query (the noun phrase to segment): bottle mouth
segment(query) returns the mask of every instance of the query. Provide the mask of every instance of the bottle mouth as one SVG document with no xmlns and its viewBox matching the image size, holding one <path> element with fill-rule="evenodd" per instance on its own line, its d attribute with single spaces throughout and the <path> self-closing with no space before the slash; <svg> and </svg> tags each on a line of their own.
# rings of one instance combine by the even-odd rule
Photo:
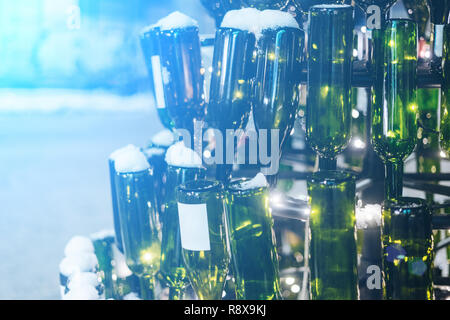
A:
<svg viewBox="0 0 450 320">
<path fill-rule="evenodd" d="M 419 198 L 405 197 L 399 197 L 401 198 L 388 200 L 384 202 L 383 207 L 386 209 L 388 209 L 396 211 L 413 210 L 422 209 L 427 207 L 427 204 L 425 200 Z"/>
<path fill-rule="evenodd" d="M 260 186 L 260 185 L 249 187 L 245 187 L 246 183 L 252 180 L 251 178 L 237 178 L 239 179 L 234 179 L 230 181 L 228 185 L 226 187 L 228 192 L 235 194 L 250 194 L 255 192 L 259 192 L 267 189 L 269 187 L 267 186 Z"/>
<path fill-rule="evenodd" d="M 312 174 L 308 179 L 308 183 L 321 185 L 328 186 L 336 186 L 348 182 L 353 182 L 357 179 L 354 174 L 348 172 L 335 170 L 325 171 L 320 171 Z"/>
<path fill-rule="evenodd" d="M 186 192 L 196 192 L 194 193 L 208 192 L 221 190 L 223 188 L 222 184 L 218 181 L 214 180 L 202 180 L 204 179 L 200 180 L 189 181 L 184 184 L 179 186 L 179 191 Z"/>
</svg>

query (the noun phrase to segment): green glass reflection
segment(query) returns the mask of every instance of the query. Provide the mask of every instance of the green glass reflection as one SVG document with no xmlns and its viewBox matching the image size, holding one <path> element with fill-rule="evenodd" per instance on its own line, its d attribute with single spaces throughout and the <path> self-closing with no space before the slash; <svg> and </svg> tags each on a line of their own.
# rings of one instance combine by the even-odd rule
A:
<svg viewBox="0 0 450 320">
<path fill-rule="evenodd" d="M 226 226 L 226 210 L 223 187 L 219 182 L 201 180 L 199 181 L 189 182 L 179 187 L 178 194 L 178 203 L 182 204 L 206 206 L 207 222 L 209 241 L 209 250 L 194 250 L 191 248 L 187 248 L 182 244 L 183 248 L 182 250 L 184 262 L 189 280 L 197 295 L 202 300 L 220 300 L 223 292 L 231 256 L 229 251 Z M 195 214 L 202 215 L 201 208 Z M 192 219 L 197 218 L 192 215 Z M 196 228 L 200 227 L 197 223 Z M 200 216 L 198 220 L 203 219 Z"/>
<path fill-rule="evenodd" d="M 439 88 L 423 88 L 418 90 L 418 94 L 419 120 L 423 127 L 418 129 L 418 142 L 416 150 L 416 168 L 418 173 L 431 173 L 433 174 L 440 173 L 440 158 L 439 135 L 438 133 L 439 127 L 438 111 L 439 107 L 439 98 L 440 92 Z M 433 194 L 426 191 L 426 198 L 429 203 L 433 202 Z"/>
<path fill-rule="evenodd" d="M 381 74 L 380 59 L 375 59 L 377 66 L 376 83 L 374 87 L 375 92 L 372 111 L 372 143 L 376 152 L 386 164 L 386 199 L 401 196 L 402 188 L 403 161 L 411 154 L 415 147 L 417 140 L 417 122 L 418 116 L 416 71 L 417 67 L 417 28 L 414 22 L 407 20 L 389 20 L 383 34 L 384 51 L 383 84 L 379 83 Z M 380 36 L 380 32 L 376 32 L 375 37 Z"/>
<path fill-rule="evenodd" d="M 349 143 L 351 136 L 351 69 L 353 30 L 353 7 L 345 5 L 329 7 L 317 6 L 310 9 L 308 76 L 308 92 L 306 116 L 306 126 L 307 140 L 310 146 L 323 158 L 334 159 Z"/>
<path fill-rule="evenodd" d="M 443 82 L 442 89 L 441 112 L 441 126 L 440 130 L 441 134 L 440 139 L 441 143 L 441 147 L 443 151 L 450 155 L 450 25 L 446 25 L 444 29 L 444 42 L 443 65 Z"/>
<path fill-rule="evenodd" d="M 268 191 L 267 187 L 247 189 L 241 187 L 243 181 L 239 180 L 232 183 L 227 187 L 228 226 L 232 256 L 232 265 L 236 288 L 236 299 L 241 300 L 276 300 L 281 299 L 279 269 L 273 220 L 269 207 Z"/>
<path fill-rule="evenodd" d="M 166 186 L 167 194 L 165 200 L 165 209 L 162 219 L 162 243 L 160 273 L 159 273 L 162 278 L 170 287 L 169 299 L 174 300 L 178 300 L 182 298 L 182 292 L 188 283 L 185 266 L 183 262 L 179 223 L 176 188 L 180 185 L 192 180 L 197 180 L 204 179 L 206 174 L 206 170 L 202 168 L 188 168 L 171 166 L 169 165 L 167 171 L 167 182 Z"/>
<path fill-rule="evenodd" d="M 431 213 L 424 200 L 415 198 L 400 198 L 396 200 L 385 201 L 383 208 L 383 266 L 385 279 L 385 299 L 404 300 L 433 300 L 433 283 L 432 279 L 433 257 L 433 241 L 431 221 Z"/>
<path fill-rule="evenodd" d="M 322 171 L 314 174 L 308 181 L 308 193 L 311 207 L 310 222 L 311 241 L 310 246 L 311 300 L 357 300 L 359 297 L 357 267 L 356 225 L 355 208 L 355 177 L 350 174 L 338 171 Z"/>
<path fill-rule="evenodd" d="M 142 289 L 143 299 L 154 300 L 154 277 L 159 268 L 161 253 L 161 244 L 157 218 L 154 203 L 154 196 L 152 170 L 147 170 L 130 173 L 116 173 L 115 180 L 117 193 L 119 214 L 122 234 L 123 247 L 127 265 L 133 273 L 139 276 L 142 282 Z"/>
</svg>

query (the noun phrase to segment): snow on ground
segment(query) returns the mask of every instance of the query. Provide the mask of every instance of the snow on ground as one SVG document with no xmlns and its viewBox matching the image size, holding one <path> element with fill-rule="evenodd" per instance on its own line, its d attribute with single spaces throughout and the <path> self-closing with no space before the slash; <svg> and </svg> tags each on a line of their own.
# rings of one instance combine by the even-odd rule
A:
<svg viewBox="0 0 450 320">
<path fill-rule="evenodd" d="M 106 101 L 98 96 L 91 100 L 84 95 L 76 97 L 79 93 L 67 93 L 66 101 L 71 101 L 71 97 L 87 102 L 78 108 L 57 108 L 52 111 L 15 112 L 0 110 L 0 252 L 2 257 L 0 272 L 3 276 L 0 282 L 0 299 L 59 299 L 58 266 L 64 255 L 64 247 L 74 235 L 88 235 L 100 230 L 112 228 L 112 215 L 108 169 L 108 157 L 112 151 L 131 143 L 143 147 L 162 127 L 149 101 L 148 107 L 143 107 L 144 99 L 134 97 L 128 98 L 108 96 Z M 48 97 L 38 92 L 27 95 L 41 98 L 34 100 L 30 98 L 27 103 L 44 106 L 43 100 L 61 99 L 62 92 Z M 124 103 L 128 106 L 114 112 L 114 107 Z M 107 109 L 104 103 L 112 103 Z M 0 101 L 5 97 L 0 93 Z M 92 100 L 92 108 L 88 107 Z"/>
</svg>

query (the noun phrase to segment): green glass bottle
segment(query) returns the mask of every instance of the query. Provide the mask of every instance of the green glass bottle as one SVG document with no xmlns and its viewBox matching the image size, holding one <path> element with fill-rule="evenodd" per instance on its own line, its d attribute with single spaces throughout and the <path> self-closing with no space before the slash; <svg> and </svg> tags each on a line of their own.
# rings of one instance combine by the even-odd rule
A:
<svg viewBox="0 0 450 320">
<path fill-rule="evenodd" d="M 379 83 L 375 84 L 375 102 L 372 109 L 372 129 L 371 136 L 373 145 L 376 152 L 386 164 L 386 180 L 385 189 L 386 199 L 395 198 L 401 196 L 402 190 L 403 161 L 410 155 L 416 146 L 418 129 L 417 124 L 418 115 L 417 96 L 417 78 L 416 74 L 417 64 L 417 28 L 415 22 L 408 20 L 389 20 L 384 31 L 384 69 L 383 84 Z M 381 81 L 377 74 L 376 81 Z M 375 62 L 380 63 L 380 59 Z"/>
<path fill-rule="evenodd" d="M 312 149 L 318 153 L 320 158 L 330 160 L 330 165 L 323 165 L 320 169 L 334 169 L 336 165 L 335 159 L 337 155 L 344 150 L 351 138 L 351 72 L 353 28 L 354 24 L 353 17 L 353 7 L 348 5 L 320 5 L 311 7 L 309 14 L 310 23 L 309 27 L 308 92 L 306 116 L 306 128 L 307 140 Z"/>
<path fill-rule="evenodd" d="M 199 181 L 188 182 L 178 188 L 178 209 L 183 259 L 189 280 L 199 299 L 204 300 L 221 300 L 231 256 L 229 250 L 226 226 L 226 210 L 223 187 L 221 183 L 214 181 L 199 180 Z"/>
<path fill-rule="evenodd" d="M 161 253 L 161 244 L 159 234 L 157 218 L 155 212 L 154 201 L 152 172 L 150 168 L 142 170 L 130 172 L 123 172 L 117 169 L 117 158 L 116 160 L 116 169 L 117 173 L 115 179 L 117 193 L 119 214 L 123 240 L 124 253 L 128 267 L 141 279 L 142 298 L 148 300 L 154 300 L 154 278 L 159 268 Z"/>
<path fill-rule="evenodd" d="M 251 107 L 251 85 L 255 74 L 254 57 L 255 45 L 256 39 L 254 34 L 248 31 L 229 27 L 221 27 L 216 31 L 210 88 L 210 98 L 207 110 L 207 122 L 213 128 L 217 129 L 221 132 L 223 139 L 236 139 L 232 130 L 244 129 L 247 124 L 250 115 Z M 227 155 L 224 151 L 222 159 L 218 159 L 216 179 L 225 183 L 229 180 L 232 169 L 232 164 L 227 163 Z"/>
<path fill-rule="evenodd" d="M 230 28 L 219 28 L 216 33 L 214 48 L 214 52 L 210 90 L 210 99 L 208 107 L 208 116 L 207 121 L 212 127 L 220 130 L 233 129 L 243 129 L 247 123 L 251 107 L 251 81 L 255 75 L 253 56 L 256 40 L 254 34 L 248 31 Z"/>
<path fill-rule="evenodd" d="M 315 172 L 308 180 L 308 194 L 311 207 L 310 224 L 311 240 L 310 244 L 311 300 L 355 300 L 359 298 L 357 266 L 356 224 L 355 209 L 355 177 L 348 173 L 337 171 Z"/>
<path fill-rule="evenodd" d="M 177 167 L 169 164 L 167 171 L 167 194 L 165 200 L 166 201 L 164 214 L 162 218 L 162 246 L 160 270 L 159 274 L 168 285 L 170 289 L 169 295 L 169 299 L 174 300 L 181 300 L 184 288 L 189 282 L 183 260 L 181 243 L 176 188 L 188 181 L 205 179 L 206 171 L 204 168 L 184 167 Z"/>
<path fill-rule="evenodd" d="M 385 286 L 384 291 L 385 299 L 392 300 L 431 300 L 434 298 L 433 291 L 432 270 L 433 260 L 433 241 L 431 221 L 431 212 L 428 207 L 425 200 L 416 198 L 397 198 L 399 199 L 385 201 L 383 208 L 383 265 Z"/>
<path fill-rule="evenodd" d="M 277 254 L 273 220 L 269 207 L 268 190 L 267 186 L 261 186 L 247 187 L 242 179 L 231 183 L 227 187 L 228 226 L 232 256 L 232 265 L 236 288 L 236 299 L 241 300 L 276 300 L 281 299 L 278 256 Z"/>
<path fill-rule="evenodd" d="M 284 27 L 276 29 L 269 29 L 263 30 L 257 44 L 256 75 L 254 86 L 253 103 L 253 114 L 256 130 L 267 129 L 267 141 L 271 141 L 271 136 L 272 130 L 278 130 L 279 140 L 279 157 L 281 158 L 282 151 L 292 131 L 299 105 L 300 93 L 298 71 L 304 58 L 304 44 L 305 36 L 303 31 L 299 29 Z M 275 150 L 270 150 L 271 154 Z M 271 184 L 276 184 L 273 180 Z M 276 176 L 272 174 L 271 177 Z"/>
<path fill-rule="evenodd" d="M 443 62 L 443 82 L 441 92 L 442 92 L 441 107 L 440 142 L 442 150 L 450 156 L 450 25 L 447 24 L 444 28 L 444 39 Z"/>
<path fill-rule="evenodd" d="M 202 66 L 199 33 L 196 21 L 176 11 L 144 31 L 141 36 L 141 41 L 147 65 L 152 77 L 155 94 L 156 106 L 163 121 L 167 127 L 167 114 L 176 129 L 188 129 L 193 135 L 194 121 L 203 120 L 206 110 L 203 97 L 204 93 L 204 70 Z M 182 27 L 176 25 L 175 20 L 190 21 Z"/>
</svg>

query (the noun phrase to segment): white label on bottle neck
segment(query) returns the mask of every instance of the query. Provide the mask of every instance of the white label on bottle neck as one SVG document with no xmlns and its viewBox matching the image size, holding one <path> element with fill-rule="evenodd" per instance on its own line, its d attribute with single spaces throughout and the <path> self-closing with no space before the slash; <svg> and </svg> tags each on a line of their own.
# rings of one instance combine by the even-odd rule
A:
<svg viewBox="0 0 450 320">
<path fill-rule="evenodd" d="M 180 228 L 181 242 L 183 249 L 194 251 L 210 251 L 210 243 L 207 210 L 206 204 L 188 204 L 178 203 L 178 208 Z"/>
<path fill-rule="evenodd" d="M 156 55 L 151 57 L 152 71 L 154 83 L 154 87 L 156 102 L 156 106 L 158 109 L 162 109 L 166 107 L 164 92 L 164 86 L 163 81 L 161 64 L 160 57 Z"/>
</svg>

